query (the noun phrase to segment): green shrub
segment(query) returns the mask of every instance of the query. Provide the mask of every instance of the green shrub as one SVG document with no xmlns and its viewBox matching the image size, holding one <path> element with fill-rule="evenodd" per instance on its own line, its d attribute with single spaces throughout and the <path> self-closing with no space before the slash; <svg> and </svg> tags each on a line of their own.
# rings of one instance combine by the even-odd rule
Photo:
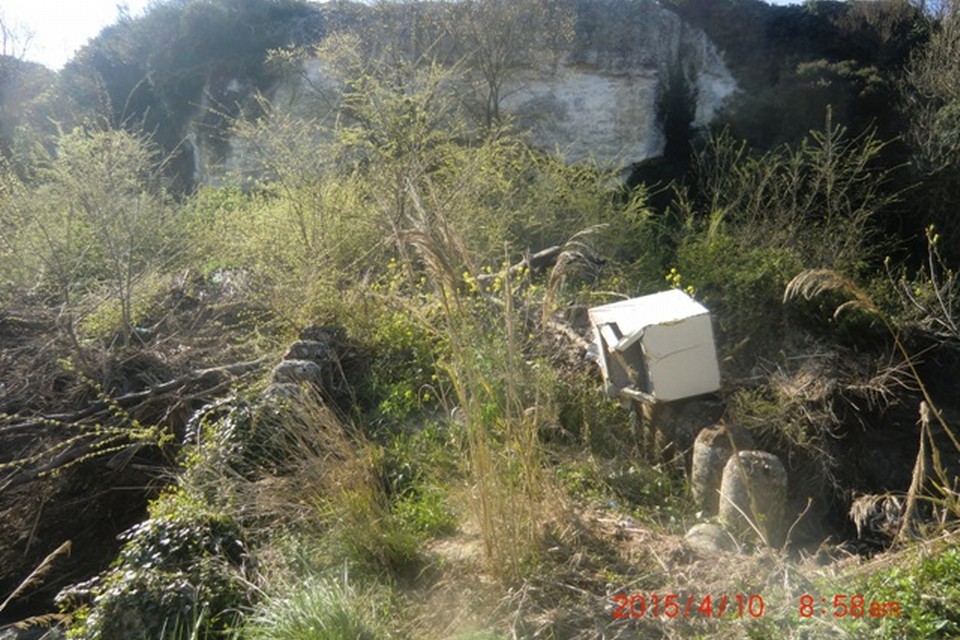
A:
<svg viewBox="0 0 960 640">
<path fill-rule="evenodd" d="M 678 525 L 690 511 L 685 481 L 663 465 L 651 465 L 625 458 L 602 460 L 592 457 L 562 463 L 556 466 L 557 478 L 570 495 L 622 511 L 634 513 L 638 517 L 649 522 L 668 527 Z"/>
<path fill-rule="evenodd" d="M 459 444 L 451 426 L 437 422 L 431 422 L 411 434 L 402 432 L 393 436 L 384 450 L 381 463 L 383 480 L 390 502 L 390 510 L 404 528 L 420 537 L 428 537 L 450 533 L 456 528 L 456 516 L 449 504 L 445 483 L 460 476 L 456 467 Z"/>
<path fill-rule="evenodd" d="M 248 561 L 246 540 L 238 524 L 228 515 L 209 511 L 206 507 L 178 492 L 163 494 L 151 507 L 151 518 L 123 533 L 124 545 L 112 568 L 102 576 L 93 591 L 94 598 L 91 608 L 71 632 L 71 637 L 86 640 L 126 640 L 130 638 L 160 638 L 187 624 L 201 624 L 204 637 L 224 637 L 236 624 L 240 608 L 250 603 L 242 575 Z"/>
<path fill-rule="evenodd" d="M 453 532 L 456 527 L 456 518 L 448 506 L 446 493 L 440 486 L 434 485 L 421 486 L 395 501 L 392 507 L 392 511 L 404 528 L 421 536 L 432 536 L 445 534 Z"/>
<path fill-rule="evenodd" d="M 882 569 L 856 581 L 855 585 L 837 592 L 863 595 L 866 610 L 863 615 L 845 617 L 843 627 L 856 637 L 868 637 L 890 640 L 925 640 L 955 638 L 960 636 L 960 548 L 950 546 L 931 551 L 920 549 L 904 552 L 908 559 L 895 567 Z M 886 603 L 897 603 L 896 609 L 892 608 Z"/>
<path fill-rule="evenodd" d="M 22 287 L 39 285 L 51 293 L 64 312 L 73 315 L 82 311 L 84 298 L 104 295 L 117 305 L 121 338 L 128 345 L 135 322 L 134 305 L 141 297 L 141 283 L 145 278 L 179 258 L 188 242 L 180 223 L 180 209 L 172 206 L 159 178 L 163 162 L 154 143 L 147 134 L 89 127 L 58 135 L 56 155 L 43 152 L 34 161 L 32 180 L 26 183 L 9 174 L 2 177 L 5 184 L 0 195 L 0 222 L 5 230 L 0 242 L 11 264 L 0 264 L 0 268 Z"/>
</svg>

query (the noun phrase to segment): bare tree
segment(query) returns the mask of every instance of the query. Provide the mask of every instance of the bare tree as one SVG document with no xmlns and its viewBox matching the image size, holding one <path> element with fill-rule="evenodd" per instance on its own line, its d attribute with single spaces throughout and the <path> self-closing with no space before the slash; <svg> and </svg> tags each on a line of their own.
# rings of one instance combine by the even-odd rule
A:
<svg viewBox="0 0 960 640">
<path fill-rule="evenodd" d="M 28 30 L 15 27 L 13 23 L 0 14 L 0 57 L 5 59 L 9 58 L 20 61 L 24 59 L 29 48 L 30 43 L 32 39 L 32 33 Z"/>
<path fill-rule="evenodd" d="M 456 48 L 460 50 L 467 70 L 477 77 L 476 91 L 483 121 L 488 127 L 501 119 L 500 111 L 507 84 L 521 70 L 549 64 L 555 67 L 561 54 L 573 39 L 574 23 L 572 13 L 565 3 L 546 0 L 465 0 L 449 5 L 446 22 Z"/>
</svg>

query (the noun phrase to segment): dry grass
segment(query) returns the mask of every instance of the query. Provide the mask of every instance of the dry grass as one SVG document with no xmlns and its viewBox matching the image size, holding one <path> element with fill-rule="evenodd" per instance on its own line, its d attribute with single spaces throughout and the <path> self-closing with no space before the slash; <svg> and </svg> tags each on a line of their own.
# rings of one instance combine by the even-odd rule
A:
<svg viewBox="0 0 960 640">
<path fill-rule="evenodd" d="M 888 380 L 900 381 L 901 385 L 918 390 L 922 399 L 920 406 L 920 437 L 921 441 L 907 500 L 907 514 L 898 537 L 904 537 L 914 526 L 917 498 L 924 492 L 926 501 L 933 505 L 934 511 L 940 510 L 943 514 L 950 513 L 955 517 L 960 516 L 960 498 L 952 478 L 943 461 L 945 457 L 953 458 L 960 453 L 960 441 L 919 373 L 913 356 L 907 349 L 895 324 L 855 282 L 832 270 L 816 269 L 800 273 L 788 284 L 784 296 L 785 301 L 799 297 L 809 299 L 828 293 L 841 294 L 848 299 L 835 308 L 834 317 L 854 308 L 866 312 L 883 323 L 893 340 L 896 351 L 902 358 L 903 365 L 896 365 L 896 372 L 884 377 Z M 931 423 L 937 424 L 945 442 L 938 443 L 930 428 Z"/>
<path fill-rule="evenodd" d="M 761 633 L 763 619 L 789 620 L 800 594 L 813 592 L 814 582 L 828 571 L 807 561 L 794 562 L 769 549 L 746 555 L 720 553 L 702 556 L 692 550 L 680 536 L 664 533 L 603 511 L 572 508 L 547 522 L 544 552 L 537 570 L 509 588 L 487 570 L 482 557 L 480 528 L 467 525 L 456 536 L 431 544 L 427 553 L 433 569 L 417 589 L 403 590 L 403 597 L 415 603 L 411 624 L 417 638 L 452 638 L 468 632 L 494 632 L 504 638 L 563 638 L 572 640 L 645 638 L 678 640 L 692 637 L 741 638 Z M 633 619 L 614 619 L 617 594 L 646 596 L 676 594 L 683 610 L 689 596 L 695 603 L 689 614 L 675 617 L 646 615 Z M 737 595 L 763 597 L 764 613 L 760 620 L 737 612 Z M 708 594 L 713 599 L 714 617 L 709 618 L 696 610 Z M 728 597 L 727 613 L 721 618 L 715 617 L 724 594 Z M 799 637 L 783 627 L 784 638 Z"/>
<path fill-rule="evenodd" d="M 33 587 L 41 583 L 46 575 L 51 571 L 57 558 L 64 555 L 69 555 L 72 547 L 71 541 L 67 540 L 44 558 L 42 562 L 23 580 L 3 602 L 0 602 L 0 612 L 7 608 L 10 603 Z"/>
</svg>

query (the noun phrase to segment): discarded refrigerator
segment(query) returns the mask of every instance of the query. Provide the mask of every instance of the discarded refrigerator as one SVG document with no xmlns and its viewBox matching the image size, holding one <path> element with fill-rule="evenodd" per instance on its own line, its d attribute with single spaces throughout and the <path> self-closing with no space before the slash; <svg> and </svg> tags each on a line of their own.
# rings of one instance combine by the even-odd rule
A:
<svg viewBox="0 0 960 640">
<path fill-rule="evenodd" d="M 596 342 L 598 361 L 603 373 L 608 395 L 626 402 L 632 399 L 651 403 L 672 401 L 713 392 L 720 388 L 720 377 L 709 310 L 681 290 L 670 290 L 654 294 L 591 308 L 589 314 Z"/>
</svg>

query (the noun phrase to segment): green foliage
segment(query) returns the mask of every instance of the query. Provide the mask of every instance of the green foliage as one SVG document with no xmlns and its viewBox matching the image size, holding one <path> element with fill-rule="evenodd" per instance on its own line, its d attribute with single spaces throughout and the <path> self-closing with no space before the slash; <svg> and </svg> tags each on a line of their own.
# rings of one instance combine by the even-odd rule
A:
<svg viewBox="0 0 960 640">
<path fill-rule="evenodd" d="M 434 536 L 452 533 L 456 528 L 457 520 L 447 504 L 447 493 L 438 485 L 427 485 L 410 492 L 393 503 L 392 510 L 403 527 L 417 534 L 425 536 Z"/>
<path fill-rule="evenodd" d="M 847 617 L 841 627 L 853 637 L 868 637 L 888 640 L 899 639 L 910 640 L 954 638 L 960 633 L 960 551 L 955 546 L 926 551 L 921 550 L 901 552 L 907 560 L 891 568 L 884 568 L 855 580 L 852 586 L 845 587 L 842 592 L 864 594 L 867 612 L 861 617 Z M 873 610 L 884 615 L 870 616 L 871 603 L 879 603 Z M 885 603 L 897 603 L 896 616 Z"/>
<path fill-rule="evenodd" d="M 220 637 L 231 630 L 237 619 L 238 609 L 249 601 L 242 574 L 247 558 L 243 532 L 230 516 L 217 512 L 179 492 L 169 492 L 160 497 L 151 507 L 151 518 L 127 531 L 122 538 L 124 545 L 112 569 L 103 575 L 94 589 L 94 602 L 89 612 L 71 632 L 71 637 L 95 640 L 117 640 L 134 637 L 159 638 L 190 621 L 202 620 L 205 637 Z"/>
<path fill-rule="evenodd" d="M 802 268 L 802 259 L 788 249 L 758 245 L 745 246 L 744 238 L 735 231 L 731 234 L 721 232 L 711 236 L 706 234 L 686 238 L 677 251 L 678 270 L 686 280 L 692 283 L 699 297 L 711 308 L 717 319 L 717 327 L 727 343 L 737 343 L 755 333 L 758 320 L 768 329 L 763 338 L 774 340 L 783 335 L 782 293 L 786 285 Z"/>
<path fill-rule="evenodd" d="M 588 448 L 594 454 L 610 458 L 635 444 L 635 439 L 631 431 L 630 421 L 620 405 L 610 400 L 596 384 L 595 372 L 583 369 L 558 380 L 555 391 L 555 400 L 558 412 L 556 425 L 541 430 L 540 437 L 545 444 L 554 444 Z"/>
<path fill-rule="evenodd" d="M 369 337 L 371 353 L 369 372 L 360 400 L 367 406 L 375 406 L 380 418 L 399 424 L 417 414 L 435 407 L 442 401 L 449 391 L 449 383 L 441 377 L 443 373 L 437 366 L 437 361 L 444 353 L 445 345 L 419 316 L 428 317 L 432 312 L 433 305 L 425 276 L 416 282 L 412 289 L 405 284 L 406 275 L 396 260 L 389 260 L 382 278 L 370 288 L 363 305 L 364 317 L 356 323 L 358 332 Z"/>
<path fill-rule="evenodd" d="M 323 497 L 317 506 L 319 521 L 332 528 L 330 558 L 334 565 L 345 562 L 363 575 L 381 577 L 401 574 L 416 567 L 420 562 L 420 532 L 411 527 L 417 523 L 400 509 L 395 511 L 379 477 L 380 470 L 374 457 L 376 451 L 368 451 L 356 459 L 350 466 L 333 477 L 338 484 L 334 493 Z"/>
<path fill-rule="evenodd" d="M 826 267 L 856 276 L 877 258 L 881 244 L 877 231 L 879 218 L 897 198 L 886 191 L 887 172 L 876 169 L 874 163 L 885 146 L 870 135 L 849 139 L 843 127 L 833 125 L 828 114 L 825 130 L 813 132 L 796 148 L 785 147 L 758 155 L 751 154 L 746 145 L 721 135 L 698 161 L 697 199 L 678 198 L 677 206 L 686 227 L 679 234 L 676 269 L 711 308 L 719 322 L 721 337 L 728 345 L 741 347 L 751 340 L 750 349 L 741 355 L 776 349 L 784 335 L 786 313 L 781 301 L 785 285 L 804 268 Z"/>
<path fill-rule="evenodd" d="M 1 265 L 16 288 L 40 285 L 48 291 L 69 316 L 82 310 L 87 294 L 103 295 L 117 305 L 119 321 L 116 327 L 127 345 L 134 325 L 134 306 L 140 295 L 141 281 L 158 269 L 166 268 L 184 251 L 186 240 L 179 225 L 178 211 L 170 205 L 159 177 L 161 161 L 149 137 L 121 131 L 79 128 L 58 137 L 56 156 L 43 153 L 33 163 L 34 180 L 25 183 L 6 171 L 6 187 L 0 194 L 0 218 L 7 230 L 0 241 L 5 247 L 6 262 Z"/>
<path fill-rule="evenodd" d="M 284 420 L 291 408 L 282 403 L 278 405 L 257 400 L 246 393 L 203 409 L 195 414 L 189 426 L 192 438 L 196 439 L 194 446 L 186 448 L 184 455 L 188 481 L 200 481 L 199 475 L 213 471 L 219 476 L 225 473 L 234 473 L 241 477 L 253 479 L 262 474 L 277 470 L 283 463 L 286 454 Z"/>
<path fill-rule="evenodd" d="M 556 467 L 557 478 L 569 494 L 606 507 L 633 514 L 644 521 L 658 525 L 673 528 L 681 527 L 691 512 L 685 482 L 674 471 L 662 465 L 653 465 L 623 457 L 603 459 L 591 457 L 562 463 Z"/>
<path fill-rule="evenodd" d="M 281 594 L 268 597 L 244 627 L 244 636 L 253 640 L 374 640 L 387 637 L 382 628 L 381 611 L 377 608 L 376 596 L 350 586 L 345 580 L 333 580 L 314 577 L 305 580 Z"/>
<path fill-rule="evenodd" d="M 458 476 L 457 464 L 459 445 L 449 425 L 431 421 L 413 433 L 400 433 L 392 437 L 383 454 L 383 480 L 391 501 L 391 511 L 403 527 L 421 537 L 430 537 L 450 533 L 456 528 L 457 518 L 451 507 L 446 486 Z"/>
</svg>

